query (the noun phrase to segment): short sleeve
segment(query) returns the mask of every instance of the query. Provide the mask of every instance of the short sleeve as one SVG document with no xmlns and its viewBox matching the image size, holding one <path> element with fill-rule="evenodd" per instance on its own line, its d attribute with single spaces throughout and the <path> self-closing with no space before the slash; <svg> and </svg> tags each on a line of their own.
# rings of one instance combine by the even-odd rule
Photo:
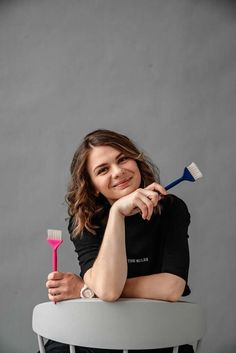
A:
<svg viewBox="0 0 236 353">
<path fill-rule="evenodd" d="M 102 239 L 101 235 L 97 232 L 98 234 L 93 235 L 95 234 L 90 233 L 85 227 L 81 234 L 75 237 L 71 237 L 71 239 L 75 247 L 75 251 L 77 254 L 81 272 L 80 271 L 80 275 L 83 279 L 85 272 L 92 267 L 95 260 L 96 259 L 101 245 Z"/>
<path fill-rule="evenodd" d="M 171 200 L 165 208 L 164 211 L 164 232 L 165 236 L 163 254 L 162 268 L 162 272 L 174 274 L 184 279 L 187 283 L 188 279 L 188 275 L 190 258 L 189 254 L 188 237 L 188 227 L 190 223 L 190 215 L 187 207 L 184 201 L 173 195 L 171 195 Z M 187 284 L 183 295 L 187 295 L 191 292 Z"/>
</svg>

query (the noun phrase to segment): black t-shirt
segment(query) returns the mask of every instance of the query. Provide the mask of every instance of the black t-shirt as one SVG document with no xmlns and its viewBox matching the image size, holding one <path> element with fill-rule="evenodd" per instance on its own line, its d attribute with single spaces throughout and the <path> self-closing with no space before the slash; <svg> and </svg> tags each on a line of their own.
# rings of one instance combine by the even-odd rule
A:
<svg viewBox="0 0 236 353">
<path fill-rule="evenodd" d="M 155 274 L 164 272 L 174 274 L 182 278 L 187 282 L 188 278 L 189 262 L 188 232 L 188 228 L 190 221 L 190 216 L 186 204 L 179 198 L 173 195 L 169 195 L 161 200 L 161 214 L 153 214 L 150 220 L 143 220 L 140 214 L 133 215 L 125 218 L 125 227 L 126 249 L 128 268 L 128 273 L 127 278 L 137 277 L 147 275 Z M 95 260 L 98 254 L 105 230 L 105 226 L 101 226 L 95 235 L 84 229 L 81 235 L 76 237 L 71 237 L 78 255 L 79 264 L 81 269 L 80 274 L 82 278 L 87 270 L 92 267 Z M 190 290 L 187 284 L 184 291 L 183 296 L 190 294 Z M 70 234 L 72 229 L 72 221 L 69 225 Z M 109 206 L 106 211 L 109 212 Z"/>
</svg>

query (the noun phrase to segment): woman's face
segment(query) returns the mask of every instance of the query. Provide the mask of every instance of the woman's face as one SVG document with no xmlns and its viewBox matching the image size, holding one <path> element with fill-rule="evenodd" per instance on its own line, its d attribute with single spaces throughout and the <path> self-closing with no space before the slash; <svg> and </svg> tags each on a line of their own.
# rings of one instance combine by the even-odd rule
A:
<svg viewBox="0 0 236 353">
<path fill-rule="evenodd" d="M 96 146 L 98 147 L 93 147 L 89 154 L 87 164 L 87 168 L 93 184 L 97 193 L 102 193 L 111 204 L 120 198 L 131 193 L 141 186 L 141 175 L 136 161 L 126 156 L 121 152 L 110 146 Z"/>
</svg>

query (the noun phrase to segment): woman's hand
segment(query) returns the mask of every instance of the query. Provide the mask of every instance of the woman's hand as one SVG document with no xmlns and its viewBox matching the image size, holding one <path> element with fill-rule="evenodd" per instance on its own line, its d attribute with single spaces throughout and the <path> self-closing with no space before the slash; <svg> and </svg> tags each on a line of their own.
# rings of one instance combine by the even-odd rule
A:
<svg viewBox="0 0 236 353">
<path fill-rule="evenodd" d="M 153 184 L 148 185 L 145 189 L 146 190 L 156 191 L 160 196 L 163 195 L 167 195 L 167 192 L 163 186 L 155 182 L 151 183 Z"/>
<path fill-rule="evenodd" d="M 140 188 L 136 190 L 130 194 L 123 197 L 118 200 L 114 203 L 112 207 L 117 209 L 124 216 L 130 216 L 140 212 L 143 219 L 148 219 L 149 221 L 152 215 L 153 210 L 157 205 L 159 200 L 161 199 L 161 195 L 166 195 L 167 193 L 165 189 L 161 185 L 157 183 L 153 183 L 144 188 L 145 189 Z"/>
<path fill-rule="evenodd" d="M 78 276 L 72 273 L 68 272 L 51 272 L 48 276 L 47 283 L 46 281 L 46 286 L 48 289 L 48 296 L 49 300 L 56 302 L 64 300 L 71 299 L 80 298 L 80 291 L 84 284 L 83 280 Z"/>
</svg>

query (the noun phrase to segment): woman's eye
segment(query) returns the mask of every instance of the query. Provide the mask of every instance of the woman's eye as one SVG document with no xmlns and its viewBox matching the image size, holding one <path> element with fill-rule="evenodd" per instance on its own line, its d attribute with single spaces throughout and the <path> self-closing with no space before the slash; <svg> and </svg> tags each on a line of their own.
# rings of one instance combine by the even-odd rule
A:
<svg viewBox="0 0 236 353">
<path fill-rule="evenodd" d="M 102 174 L 106 172 L 107 171 L 107 167 L 102 167 L 104 168 L 99 169 L 97 174 L 100 175 L 98 174 Z"/>
<path fill-rule="evenodd" d="M 119 162 L 123 162 L 129 159 L 128 157 L 124 156 L 120 158 L 119 161 Z"/>
</svg>

